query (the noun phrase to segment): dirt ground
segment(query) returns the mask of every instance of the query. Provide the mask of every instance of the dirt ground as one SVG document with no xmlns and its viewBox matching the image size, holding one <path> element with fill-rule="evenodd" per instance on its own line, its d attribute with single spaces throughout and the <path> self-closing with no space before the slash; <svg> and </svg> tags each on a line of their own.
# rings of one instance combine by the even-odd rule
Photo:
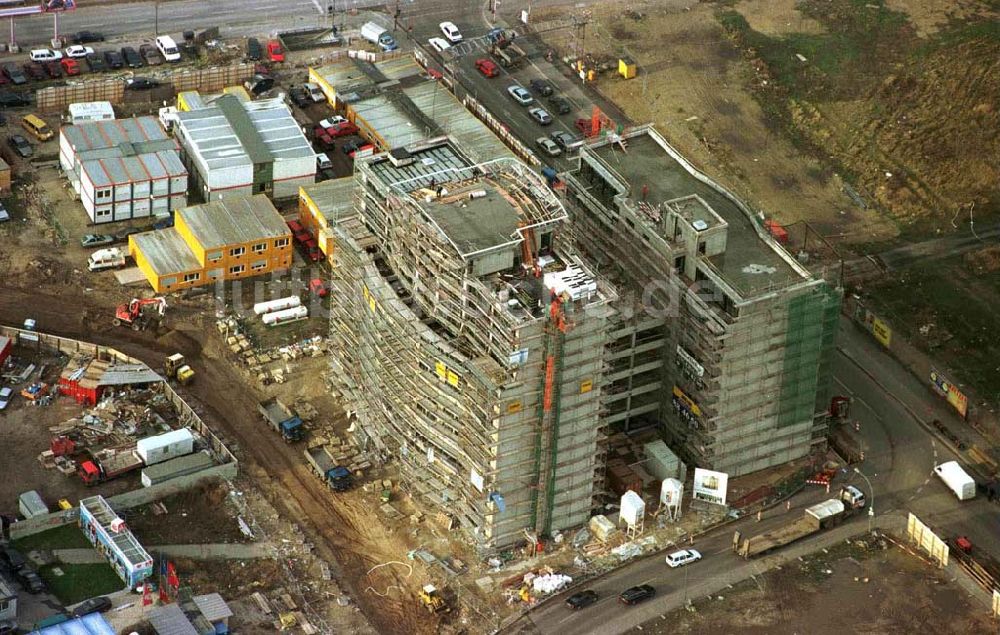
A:
<svg viewBox="0 0 1000 635">
<path fill-rule="evenodd" d="M 713 598 L 695 600 L 691 611 L 682 609 L 643 626 L 642 633 L 709 635 L 738 632 L 745 635 L 866 633 L 871 634 L 909 633 L 964 634 L 996 632 L 987 606 L 978 605 L 944 573 L 896 547 L 869 551 L 858 547 L 841 545 L 825 554 L 819 554 L 746 582 Z"/>
<path fill-rule="evenodd" d="M 195 488 L 161 500 L 157 504 L 146 505 L 129 510 L 125 516 L 130 528 L 139 538 L 144 545 L 207 544 L 214 543 L 242 543 L 251 541 L 240 531 L 236 518 L 237 514 L 227 502 L 229 490 L 225 483 L 214 482 L 204 484 Z M 156 513 L 165 507 L 166 513 Z"/>
<path fill-rule="evenodd" d="M 614 61 L 625 54 L 638 62 L 638 77 L 627 82 L 610 71 L 599 76 L 596 87 L 621 106 L 634 122 L 654 122 L 687 157 L 781 223 L 809 220 L 825 235 L 847 244 L 874 243 L 905 233 L 919 236 L 935 230 L 954 231 L 949 222 L 958 210 L 974 207 L 977 214 L 996 215 L 999 206 L 995 193 L 1000 122 L 995 102 L 1000 74 L 1000 38 L 996 38 L 996 3 L 981 1 L 946 2 L 939 0 L 875 3 L 847 0 L 681 2 L 631 2 L 626 12 L 614 3 L 594 6 L 584 42 L 587 52 Z M 532 17 L 539 31 L 568 19 L 565 7 L 534 10 Z M 562 54 L 573 49 L 572 27 L 544 34 Z M 859 195 L 863 208 L 845 191 L 845 184 Z"/>
</svg>

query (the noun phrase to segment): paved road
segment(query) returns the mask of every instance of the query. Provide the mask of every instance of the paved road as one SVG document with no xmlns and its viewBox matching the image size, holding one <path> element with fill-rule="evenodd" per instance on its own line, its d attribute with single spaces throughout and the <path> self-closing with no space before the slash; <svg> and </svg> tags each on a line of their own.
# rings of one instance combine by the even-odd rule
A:
<svg viewBox="0 0 1000 635">
<path fill-rule="evenodd" d="M 877 523 L 892 522 L 898 527 L 909 510 L 946 535 L 964 534 L 988 550 L 1000 556 L 1000 511 L 983 497 L 960 503 L 931 472 L 935 464 L 960 457 L 951 449 L 931 435 L 921 423 L 936 418 L 946 423 L 969 445 L 978 441 L 978 434 L 964 426 L 934 394 L 894 360 L 881 352 L 871 338 L 845 320 L 842 326 L 839 349 L 833 365 L 835 391 L 853 397 L 852 419 L 858 419 L 867 457 L 861 469 L 875 491 L 858 475 L 849 474 L 849 481 L 862 488 L 874 502 Z M 529 618 L 511 627 L 511 632 L 563 633 L 568 632 L 621 633 L 683 605 L 687 597 L 717 592 L 727 585 L 762 572 L 791 557 L 807 553 L 867 527 L 867 517 L 854 519 L 835 534 L 818 536 L 747 564 L 730 553 L 732 530 L 742 525 L 725 528 L 696 540 L 695 545 L 706 557 L 687 571 L 687 594 L 683 593 L 685 582 L 679 571 L 669 569 L 659 556 L 648 557 L 618 570 L 588 586 L 596 590 L 602 598 L 598 604 L 580 612 L 570 612 L 562 603 L 562 596 L 530 613 Z M 759 525 L 751 518 L 739 522 L 753 532 L 785 522 L 804 507 L 827 497 L 820 489 L 807 489 L 793 499 L 793 511 L 773 510 Z M 638 607 L 623 607 L 616 602 L 617 594 L 626 587 L 647 582 L 658 589 L 658 597 Z"/>
</svg>

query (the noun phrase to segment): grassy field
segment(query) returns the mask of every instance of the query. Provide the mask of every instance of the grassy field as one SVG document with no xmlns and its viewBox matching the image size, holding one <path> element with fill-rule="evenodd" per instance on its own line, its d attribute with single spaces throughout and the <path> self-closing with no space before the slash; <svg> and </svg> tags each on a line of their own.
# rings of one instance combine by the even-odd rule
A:
<svg viewBox="0 0 1000 635">
<path fill-rule="evenodd" d="M 82 548 L 90 548 L 91 544 L 87 540 L 80 529 L 75 523 L 71 523 L 14 541 L 14 546 L 21 551 L 65 549 Z"/>
<path fill-rule="evenodd" d="M 43 579 L 51 592 L 58 597 L 60 601 L 67 605 L 75 604 L 89 598 L 115 592 L 124 588 L 124 583 L 111 568 L 108 564 L 66 564 L 48 565 L 39 569 L 39 574 Z"/>
</svg>

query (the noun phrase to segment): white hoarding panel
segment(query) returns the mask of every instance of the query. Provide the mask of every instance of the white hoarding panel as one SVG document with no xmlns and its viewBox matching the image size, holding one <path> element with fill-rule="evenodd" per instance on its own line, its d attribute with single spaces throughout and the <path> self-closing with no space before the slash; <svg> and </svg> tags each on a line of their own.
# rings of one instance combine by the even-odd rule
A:
<svg viewBox="0 0 1000 635">
<path fill-rule="evenodd" d="M 709 502 L 714 504 L 725 505 L 727 492 L 728 480 L 728 474 L 699 468 L 695 468 L 693 494 L 694 499 Z"/>
</svg>

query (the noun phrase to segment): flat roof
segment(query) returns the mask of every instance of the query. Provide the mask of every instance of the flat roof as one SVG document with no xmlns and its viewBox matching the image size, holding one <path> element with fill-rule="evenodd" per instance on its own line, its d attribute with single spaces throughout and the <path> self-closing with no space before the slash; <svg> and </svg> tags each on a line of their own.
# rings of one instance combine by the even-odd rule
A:
<svg viewBox="0 0 1000 635">
<path fill-rule="evenodd" d="M 103 615 L 95 612 L 82 617 L 76 618 L 37 630 L 32 631 L 32 635 L 115 635 L 115 630 Z"/>
<path fill-rule="evenodd" d="M 211 593 L 209 594 L 199 595 L 193 596 L 192 600 L 200 612 L 208 621 L 213 622 L 222 620 L 232 616 L 233 612 L 219 593 Z"/>
<path fill-rule="evenodd" d="M 170 227 L 164 229 L 138 233 L 129 237 L 134 244 L 137 250 L 141 252 L 144 258 L 155 273 L 160 276 L 183 272 L 201 270 L 201 265 L 185 241 L 174 228 Z"/>
<path fill-rule="evenodd" d="M 521 219 L 516 209 L 497 187 L 478 181 L 474 186 L 463 188 L 462 192 L 450 194 L 422 205 L 425 212 L 463 255 L 470 254 L 506 244 L 519 243 L 518 226 Z M 470 199 L 469 192 L 483 193 L 485 195 Z M 460 197 L 446 203 L 450 197 Z"/>
<path fill-rule="evenodd" d="M 101 495 L 79 500 L 81 509 L 85 509 L 94 519 L 105 534 L 118 550 L 120 555 L 132 566 L 137 566 L 152 561 L 151 557 L 128 529 L 116 532 L 111 529 L 111 523 L 119 517 Z"/>
<path fill-rule="evenodd" d="M 325 181 L 300 187 L 302 192 L 331 225 L 346 215 L 351 215 L 355 213 L 353 196 L 358 186 L 353 176 Z"/>
<path fill-rule="evenodd" d="M 640 134 L 628 138 L 625 152 L 617 143 L 590 146 L 587 150 L 598 157 L 626 181 L 624 185 L 630 188 L 628 199 L 637 200 L 644 185 L 649 187 L 647 202 L 654 205 L 696 194 L 728 224 L 726 252 L 708 259 L 725 281 L 744 297 L 801 282 L 807 278 L 758 234 L 753 221 L 736 203 L 721 191 L 697 177 L 669 153 L 646 129 Z"/>
<path fill-rule="evenodd" d="M 417 108 L 431 120 L 436 122 L 445 134 L 455 140 L 460 148 L 477 164 L 499 158 L 509 158 L 518 159 L 516 155 L 481 121 L 465 108 L 458 99 L 436 81 L 429 80 L 401 90 Z"/>
<path fill-rule="evenodd" d="M 271 201 L 265 194 L 259 194 L 251 197 L 232 197 L 195 206 L 183 208 L 176 212 L 202 247 L 209 249 L 224 247 L 229 245 L 249 243 L 257 240 L 290 236 L 290 231 Z"/>
<path fill-rule="evenodd" d="M 350 104 L 350 108 L 370 126 L 385 142 L 390 148 L 401 147 L 418 141 L 434 134 L 438 127 L 432 122 L 423 122 L 421 117 L 412 115 L 400 101 L 407 99 L 405 95 L 397 92 L 382 93 Z M 428 130 L 428 123 L 434 127 Z"/>
<path fill-rule="evenodd" d="M 335 91 L 337 95 L 344 96 L 354 93 L 361 93 L 374 88 L 375 83 L 352 59 L 348 58 L 332 64 L 312 69 L 314 73 L 324 80 Z"/>
<path fill-rule="evenodd" d="M 408 192 L 423 188 L 431 187 L 432 181 L 435 185 L 453 181 L 470 179 L 477 174 L 473 163 L 466 157 L 445 137 L 403 149 L 415 160 L 405 165 L 394 165 L 388 156 L 383 154 L 368 160 L 368 164 L 373 174 L 389 186 Z"/>
</svg>

